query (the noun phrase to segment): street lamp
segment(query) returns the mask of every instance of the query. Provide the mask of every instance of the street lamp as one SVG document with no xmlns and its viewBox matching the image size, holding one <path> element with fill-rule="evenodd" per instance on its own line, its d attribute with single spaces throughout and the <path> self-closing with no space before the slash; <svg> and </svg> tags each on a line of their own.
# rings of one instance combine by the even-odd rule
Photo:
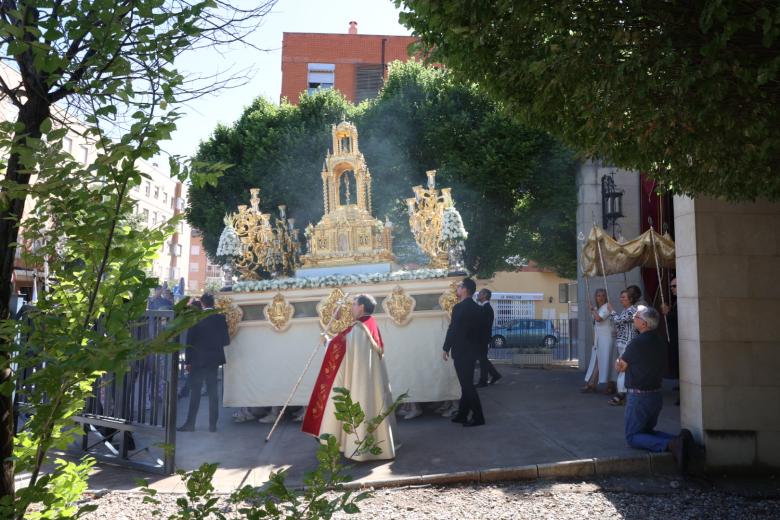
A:
<svg viewBox="0 0 780 520">
<path fill-rule="evenodd" d="M 601 183 L 602 205 L 602 211 L 603 227 L 605 230 L 612 226 L 612 237 L 615 238 L 615 227 L 618 219 L 624 217 L 622 210 L 622 198 L 625 191 L 617 189 L 614 180 L 614 171 L 612 173 L 602 176 Z"/>
</svg>

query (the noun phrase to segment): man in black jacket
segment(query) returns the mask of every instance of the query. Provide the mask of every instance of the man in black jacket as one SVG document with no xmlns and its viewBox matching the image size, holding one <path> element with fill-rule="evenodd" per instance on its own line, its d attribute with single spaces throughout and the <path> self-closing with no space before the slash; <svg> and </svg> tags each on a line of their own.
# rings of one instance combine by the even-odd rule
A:
<svg viewBox="0 0 780 520">
<path fill-rule="evenodd" d="M 494 312 L 490 303 L 492 293 L 488 288 L 484 288 L 478 292 L 478 300 L 482 304 L 481 308 L 483 315 L 483 326 L 482 324 L 483 335 L 480 346 L 481 346 L 479 361 L 480 371 L 480 377 L 477 387 L 485 387 L 489 384 L 493 384 L 499 380 L 502 376 L 497 370 L 488 358 L 489 345 L 492 338 L 492 334 L 494 318 Z M 488 373 L 490 376 L 490 381 L 488 381 Z"/>
<path fill-rule="evenodd" d="M 473 381 L 475 365 L 480 353 L 480 343 L 483 336 L 482 328 L 484 321 L 482 310 L 472 297 L 476 289 L 476 284 L 472 279 L 466 278 L 457 286 L 456 293 L 461 301 L 453 307 L 450 323 L 445 340 L 443 356 L 445 362 L 452 355 L 462 394 L 457 414 L 452 420 L 469 427 L 484 425 L 485 421 L 480 401 Z"/>
<path fill-rule="evenodd" d="M 190 346 L 186 349 L 185 358 L 186 367 L 189 371 L 190 397 L 187 419 L 178 431 L 194 431 L 195 424 L 200 403 L 202 384 L 205 382 L 209 399 L 209 431 L 215 432 L 218 417 L 219 407 L 217 382 L 218 378 L 218 368 L 226 362 L 224 348 L 230 341 L 226 319 L 223 314 L 211 314 L 187 331 L 187 344 Z M 204 311 L 212 310 L 214 306 L 214 296 L 207 293 L 200 298 Z"/>
</svg>

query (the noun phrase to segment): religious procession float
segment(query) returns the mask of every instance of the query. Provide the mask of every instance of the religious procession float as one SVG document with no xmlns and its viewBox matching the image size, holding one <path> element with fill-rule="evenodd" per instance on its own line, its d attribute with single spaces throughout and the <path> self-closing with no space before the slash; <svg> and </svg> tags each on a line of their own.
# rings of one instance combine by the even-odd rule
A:
<svg viewBox="0 0 780 520">
<path fill-rule="evenodd" d="M 400 270 L 393 252 L 393 224 L 373 217 L 371 191 L 372 176 L 359 149 L 358 132 L 353 123 L 343 122 L 332 127 L 332 147 L 326 156 L 321 174 L 324 212 L 318 224 L 306 226 L 303 236 L 307 248 L 303 255 L 294 219 L 287 217 L 285 206 L 279 206 L 278 217 L 260 211 L 260 189 L 251 189 L 249 203 L 225 218 L 225 227 L 220 238 L 217 257 L 230 259 L 224 267 L 226 288 L 218 296 L 218 304 L 227 315 L 232 338 L 230 346 L 225 349 L 227 361 L 224 370 L 224 405 L 231 407 L 281 406 L 309 363 L 315 368 L 304 373 L 289 405 L 306 405 L 326 349 L 317 347 L 322 331 L 332 336 L 353 323 L 350 311 L 352 298 L 366 292 L 378 300 L 375 313 L 385 345 L 385 359 L 394 396 L 407 392 L 412 402 L 448 401 L 459 397 L 459 388 L 452 362 L 443 362 L 441 352 L 452 308 L 457 302 L 455 286 L 463 276 L 463 242 L 467 235 L 449 189 L 436 189 L 434 171 L 428 171 L 428 185 L 412 187 L 414 196 L 407 200 L 409 223 L 418 246 L 430 260 L 426 269 Z"/>
</svg>

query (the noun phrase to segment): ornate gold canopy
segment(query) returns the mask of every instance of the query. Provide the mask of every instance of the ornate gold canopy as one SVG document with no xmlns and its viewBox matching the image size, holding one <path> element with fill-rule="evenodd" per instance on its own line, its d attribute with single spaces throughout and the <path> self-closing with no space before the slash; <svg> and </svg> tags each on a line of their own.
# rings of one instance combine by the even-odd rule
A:
<svg viewBox="0 0 780 520">
<path fill-rule="evenodd" d="M 323 186 L 324 215 L 316 226 L 308 225 L 305 233 L 309 252 L 301 258 L 304 267 L 348 265 L 352 264 L 389 262 L 394 260 L 392 253 L 392 228 L 372 216 L 371 175 L 359 148 L 357 127 L 349 122 L 342 122 L 332 127 L 332 151 L 327 154 L 321 175 Z"/>
<path fill-rule="evenodd" d="M 636 267 L 644 267 L 656 269 L 675 267 L 675 244 L 667 234 L 659 235 L 652 227 L 635 239 L 622 243 L 613 239 L 601 228 L 594 225 L 582 249 L 580 261 L 583 274 L 590 277 L 616 274 L 627 272 Z"/>
</svg>

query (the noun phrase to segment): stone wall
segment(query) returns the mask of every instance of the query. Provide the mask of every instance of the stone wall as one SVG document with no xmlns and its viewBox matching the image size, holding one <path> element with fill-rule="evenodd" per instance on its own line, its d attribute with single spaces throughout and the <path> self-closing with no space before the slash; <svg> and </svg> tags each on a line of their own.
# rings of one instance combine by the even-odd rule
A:
<svg viewBox="0 0 780 520">
<path fill-rule="evenodd" d="M 780 467 L 780 294 L 775 283 L 780 277 L 780 204 L 758 203 L 731 204 L 715 199 L 674 197 L 676 239 L 681 377 L 681 421 L 706 448 L 709 468 L 751 466 Z"/>
</svg>

